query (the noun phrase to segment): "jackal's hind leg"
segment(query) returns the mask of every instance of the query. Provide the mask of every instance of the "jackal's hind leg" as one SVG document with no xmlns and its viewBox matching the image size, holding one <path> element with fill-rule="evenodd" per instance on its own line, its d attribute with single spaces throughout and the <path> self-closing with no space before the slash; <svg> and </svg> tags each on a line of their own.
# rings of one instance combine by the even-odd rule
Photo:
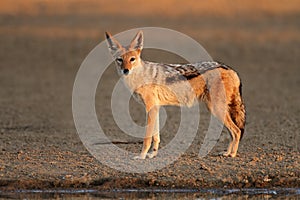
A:
<svg viewBox="0 0 300 200">
<path fill-rule="evenodd" d="M 206 104 L 211 113 L 221 121 L 223 122 L 226 127 L 229 131 L 232 139 L 229 144 L 226 152 L 224 153 L 222 153 L 222 155 L 228 157 L 228 156 L 233 157 L 235 157 L 237 153 L 241 133 L 240 129 L 236 126 L 231 117 L 228 110 L 227 106 L 224 102 L 215 100 L 213 105 L 211 102 L 212 101 L 207 101 Z"/>
<path fill-rule="evenodd" d="M 228 146 L 228 148 L 226 152 L 222 155 L 225 156 L 236 157 L 237 152 L 241 135 L 241 131 L 240 130 L 235 124 L 232 120 L 228 112 L 227 112 L 225 116 L 224 123 L 224 124 L 228 129 L 231 135 L 231 139 L 232 139 Z"/>
<path fill-rule="evenodd" d="M 226 151 L 219 154 L 226 157 L 229 157 L 232 151 L 232 146 L 233 142 L 231 140 L 228 145 L 228 147 Z"/>
</svg>

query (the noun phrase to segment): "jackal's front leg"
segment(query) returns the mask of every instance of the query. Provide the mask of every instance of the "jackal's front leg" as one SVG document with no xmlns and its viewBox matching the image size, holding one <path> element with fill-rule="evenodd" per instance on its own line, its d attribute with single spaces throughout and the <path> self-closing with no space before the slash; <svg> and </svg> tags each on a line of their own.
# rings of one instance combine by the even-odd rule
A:
<svg viewBox="0 0 300 200">
<path fill-rule="evenodd" d="M 142 151 L 140 155 L 133 158 L 136 159 L 145 159 L 151 145 L 153 133 L 155 129 L 156 123 L 156 119 L 158 115 L 159 111 L 159 107 L 157 106 L 155 106 L 151 108 L 150 111 L 147 112 L 147 120 L 146 133 L 144 138 Z M 158 145 L 157 146 L 158 148 Z"/>
<path fill-rule="evenodd" d="M 154 128 L 152 137 L 153 139 L 152 152 L 148 153 L 147 156 L 147 157 L 152 158 L 156 156 L 157 156 L 158 152 L 159 145 L 160 141 L 159 124 L 159 107 L 158 109 L 156 119 L 155 126 Z"/>
</svg>

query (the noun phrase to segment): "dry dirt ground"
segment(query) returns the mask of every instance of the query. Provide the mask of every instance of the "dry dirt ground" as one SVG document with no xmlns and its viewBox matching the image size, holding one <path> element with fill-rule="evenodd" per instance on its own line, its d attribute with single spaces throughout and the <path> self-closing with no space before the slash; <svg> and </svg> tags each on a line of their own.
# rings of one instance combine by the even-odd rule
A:
<svg viewBox="0 0 300 200">
<path fill-rule="evenodd" d="M 252 188 L 291 187 L 299 188 L 300 182 L 300 128 L 300 94 L 299 90 L 300 80 L 299 68 L 300 58 L 300 31 L 299 12 L 277 14 L 265 12 L 244 14 L 237 12 L 232 16 L 219 15 L 183 14 L 179 16 L 150 15 L 133 16 L 108 14 L 98 15 L 79 14 L 51 15 L 40 13 L 34 15 L 5 13 L 0 15 L 0 190 L 74 188 L 91 188 L 101 190 L 132 188 Z M 174 29 L 189 35 L 202 44 L 212 57 L 231 66 L 238 71 L 243 82 L 243 91 L 247 112 L 246 132 L 240 146 L 237 158 L 226 158 L 218 156 L 218 152 L 224 150 L 228 142 L 226 129 L 218 144 L 208 156 L 201 158 L 197 155 L 207 126 L 208 113 L 202 108 L 203 116 L 197 136 L 191 146 L 178 160 L 162 169 L 144 174 L 121 172 L 102 164 L 89 154 L 78 137 L 72 117 L 72 89 L 76 74 L 82 61 L 93 48 L 104 39 L 103 34 L 106 29 L 116 33 L 132 28 L 146 26 L 156 26 Z M 112 66 L 107 69 L 97 88 L 96 107 L 99 121 L 108 137 L 115 141 L 120 140 L 125 141 L 118 147 L 134 152 L 139 152 L 141 148 L 141 139 L 128 136 L 119 129 L 112 118 L 110 103 L 110 95 L 118 78 L 115 68 Z M 166 145 L 174 137 L 180 114 L 177 108 L 167 107 L 167 112 L 170 117 L 161 132 L 162 146 Z M 174 55 L 148 50 L 142 55 L 147 59 L 165 62 L 177 62 L 181 59 Z M 141 106 L 133 101 L 130 103 L 132 117 L 142 124 L 145 114 Z"/>
</svg>

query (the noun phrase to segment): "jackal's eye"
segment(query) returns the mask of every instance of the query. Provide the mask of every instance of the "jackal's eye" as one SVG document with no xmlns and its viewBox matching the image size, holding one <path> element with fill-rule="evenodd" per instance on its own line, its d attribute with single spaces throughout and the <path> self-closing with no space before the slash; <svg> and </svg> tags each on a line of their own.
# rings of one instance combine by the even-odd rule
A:
<svg viewBox="0 0 300 200">
<path fill-rule="evenodd" d="M 123 62 L 123 59 L 119 57 L 115 60 L 120 64 L 124 63 Z"/>
<path fill-rule="evenodd" d="M 130 60 L 130 62 L 134 62 L 136 60 L 135 57 L 131 57 Z"/>
</svg>

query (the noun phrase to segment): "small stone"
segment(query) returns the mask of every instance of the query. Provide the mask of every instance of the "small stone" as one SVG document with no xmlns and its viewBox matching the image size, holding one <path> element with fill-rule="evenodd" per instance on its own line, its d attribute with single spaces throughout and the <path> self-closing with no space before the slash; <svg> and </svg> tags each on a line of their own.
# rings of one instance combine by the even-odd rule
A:
<svg viewBox="0 0 300 200">
<path fill-rule="evenodd" d="M 283 160 L 283 156 L 280 155 L 276 157 L 276 161 L 282 161 Z"/>
<path fill-rule="evenodd" d="M 266 182 L 270 182 L 272 179 L 269 178 L 268 175 L 264 177 L 263 181 Z"/>
<path fill-rule="evenodd" d="M 65 179 L 69 179 L 72 178 L 72 175 L 65 175 Z"/>
<path fill-rule="evenodd" d="M 254 162 L 255 162 L 259 161 L 259 158 L 257 157 L 255 157 L 251 160 Z"/>
</svg>

